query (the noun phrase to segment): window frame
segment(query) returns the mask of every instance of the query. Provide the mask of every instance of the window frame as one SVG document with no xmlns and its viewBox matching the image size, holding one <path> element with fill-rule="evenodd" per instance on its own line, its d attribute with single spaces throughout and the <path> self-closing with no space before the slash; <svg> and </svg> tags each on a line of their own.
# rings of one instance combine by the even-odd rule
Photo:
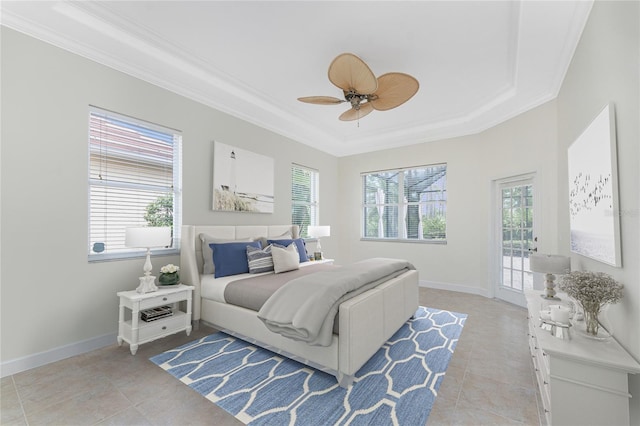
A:
<svg viewBox="0 0 640 426">
<path fill-rule="evenodd" d="M 137 258 L 146 256 L 146 249 L 132 248 L 117 248 L 115 252 L 103 253 L 97 253 L 92 250 L 93 244 L 97 241 L 92 241 L 92 188 L 100 187 L 111 188 L 138 189 L 142 191 L 151 191 L 159 189 L 158 185 L 147 185 L 133 182 L 101 181 L 92 177 L 92 157 L 91 124 L 93 116 L 109 117 L 143 129 L 172 135 L 173 139 L 171 184 L 170 188 L 173 200 L 172 246 L 165 248 L 152 248 L 152 256 L 159 256 L 176 255 L 180 253 L 180 238 L 182 223 L 182 132 L 178 130 L 134 117 L 90 105 L 87 116 L 88 124 L 87 165 L 88 169 L 87 192 L 88 199 L 87 206 L 87 255 L 89 263 Z M 128 223 L 125 227 L 146 226 L 146 221 L 142 220 Z M 147 160 L 146 164 L 153 164 Z M 146 161 L 141 161 L 142 165 Z M 108 154 L 104 157 L 109 158 Z"/>
<path fill-rule="evenodd" d="M 294 220 L 293 211 L 294 206 L 308 206 L 310 210 L 310 220 L 307 226 L 316 226 L 319 224 L 320 210 L 319 192 L 320 180 L 320 174 L 318 170 L 313 168 L 295 163 L 291 163 L 291 185 L 292 189 L 291 196 L 291 223 L 296 224 Z M 299 201 L 294 199 L 293 186 L 294 170 L 296 168 L 312 174 L 310 193 L 311 191 L 311 200 L 308 202 Z M 308 241 L 313 241 L 315 240 L 306 233 L 306 229 L 298 223 L 300 237 Z"/>
<path fill-rule="evenodd" d="M 370 171 L 361 173 L 361 194 L 362 200 L 360 218 L 360 241 L 389 242 L 414 243 L 423 244 L 447 244 L 447 222 L 446 218 L 447 214 L 447 190 L 446 179 L 442 192 L 445 194 L 443 199 L 435 201 L 444 205 L 444 223 L 445 229 L 444 238 L 423 238 L 421 234 L 419 238 L 414 238 L 404 237 L 405 227 L 405 219 L 400 217 L 402 213 L 407 206 L 418 205 L 427 205 L 433 201 L 405 201 L 405 193 L 404 189 L 406 178 L 406 172 L 416 170 L 440 167 L 444 167 L 444 177 L 447 178 L 447 163 L 436 163 L 424 165 L 400 168 Z M 386 200 L 382 203 L 367 203 L 367 193 L 366 182 L 367 176 L 375 175 L 381 173 L 396 173 L 398 177 L 397 182 L 397 187 L 398 199 L 392 201 Z M 367 209 L 376 208 L 380 206 L 389 207 L 395 207 L 395 219 L 397 224 L 396 237 L 373 237 L 367 236 Z M 439 179 L 433 182 L 438 182 Z"/>
</svg>

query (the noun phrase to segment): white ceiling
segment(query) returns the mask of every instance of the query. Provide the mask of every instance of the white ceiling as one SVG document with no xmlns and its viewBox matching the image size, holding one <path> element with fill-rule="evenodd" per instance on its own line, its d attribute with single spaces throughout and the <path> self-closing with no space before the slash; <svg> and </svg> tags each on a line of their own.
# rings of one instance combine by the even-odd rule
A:
<svg viewBox="0 0 640 426">
<path fill-rule="evenodd" d="M 340 156 L 477 133 L 550 100 L 556 97 L 592 6 L 592 1 L 530 1 L 116 1 L 71 2 L 65 1 L 2 1 L 2 24 L 51 43 L 329 153 Z M 342 52 L 352 52 L 364 60 L 376 75 L 394 71 L 411 74 L 420 81 L 420 91 L 404 105 L 386 112 L 375 111 L 357 122 L 341 122 L 337 117 L 349 107 L 345 104 L 328 106 L 300 103 L 297 97 L 319 95 L 342 97 L 341 90 L 330 84 L 326 73 L 331 60 Z"/>
</svg>

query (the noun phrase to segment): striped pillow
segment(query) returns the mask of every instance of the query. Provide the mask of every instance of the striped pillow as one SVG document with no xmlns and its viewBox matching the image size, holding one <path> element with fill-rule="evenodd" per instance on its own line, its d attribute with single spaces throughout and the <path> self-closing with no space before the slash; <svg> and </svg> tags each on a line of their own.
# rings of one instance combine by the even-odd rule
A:
<svg viewBox="0 0 640 426">
<path fill-rule="evenodd" d="M 258 273 L 273 271 L 274 267 L 272 255 L 272 247 L 273 246 L 269 245 L 263 249 L 255 248 L 257 247 L 247 246 L 247 256 L 249 269 L 249 273 L 253 274 Z"/>
</svg>

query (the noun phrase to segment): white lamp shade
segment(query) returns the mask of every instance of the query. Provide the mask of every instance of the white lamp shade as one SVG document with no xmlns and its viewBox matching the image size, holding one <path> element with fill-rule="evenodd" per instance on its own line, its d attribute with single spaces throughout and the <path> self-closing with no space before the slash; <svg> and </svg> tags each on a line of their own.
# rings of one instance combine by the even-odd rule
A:
<svg viewBox="0 0 640 426">
<path fill-rule="evenodd" d="M 530 266 L 530 271 L 535 272 L 553 274 L 568 274 L 571 270 L 570 257 L 559 255 L 551 255 L 534 253 L 529 256 Z"/>
<path fill-rule="evenodd" d="M 165 247 L 171 245 L 171 227 L 131 227 L 125 229 L 125 246 L 133 248 L 142 248 Z"/>
<path fill-rule="evenodd" d="M 308 226 L 308 234 L 312 237 L 318 238 L 322 237 L 326 237 L 330 236 L 330 226 Z"/>
</svg>

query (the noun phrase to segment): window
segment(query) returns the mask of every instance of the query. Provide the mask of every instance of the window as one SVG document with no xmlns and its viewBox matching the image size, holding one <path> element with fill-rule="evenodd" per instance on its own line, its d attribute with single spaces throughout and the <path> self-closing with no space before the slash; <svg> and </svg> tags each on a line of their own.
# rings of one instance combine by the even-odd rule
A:
<svg viewBox="0 0 640 426">
<path fill-rule="evenodd" d="M 446 163 L 412 168 L 364 173 L 362 177 L 363 185 L 363 205 L 362 209 L 363 225 L 363 239 L 383 239 L 446 242 Z"/>
<path fill-rule="evenodd" d="M 308 236 L 307 231 L 309 225 L 318 225 L 318 217 L 319 205 L 318 201 L 319 187 L 319 175 L 318 171 L 294 164 L 293 163 L 292 168 L 292 224 L 299 225 L 300 231 L 300 235 L 304 237 Z"/>
<path fill-rule="evenodd" d="M 125 228 L 135 226 L 172 226 L 173 245 L 165 249 L 164 253 L 173 253 L 178 251 L 181 223 L 181 134 L 177 131 L 139 120 L 92 107 L 89 112 L 89 235 L 88 248 L 89 260 L 101 260 L 131 257 L 141 254 L 140 249 L 125 248 Z"/>
</svg>

